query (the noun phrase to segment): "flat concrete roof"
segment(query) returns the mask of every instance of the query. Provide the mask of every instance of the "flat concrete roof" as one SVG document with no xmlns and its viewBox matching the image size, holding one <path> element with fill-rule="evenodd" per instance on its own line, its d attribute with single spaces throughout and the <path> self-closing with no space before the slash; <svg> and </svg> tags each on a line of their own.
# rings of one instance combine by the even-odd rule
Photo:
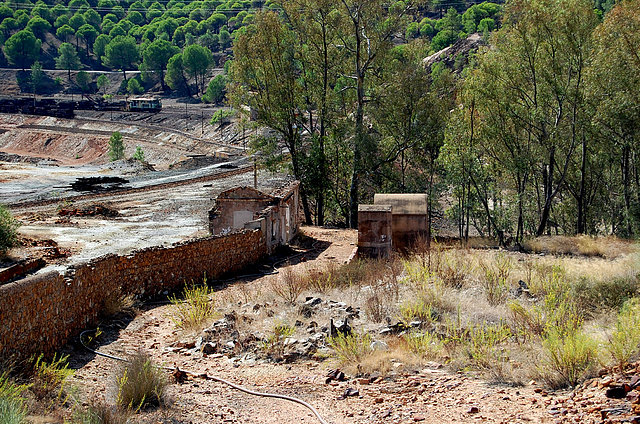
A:
<svg viewBox="0 0 640 424">
<path fill-rule="evenodd" d="M 373 205 L 359 204 L 358 207 L 358 212 L 392 212 L 392 206 L 390 205 Z"/>
<path fill-rule="evenodd" d="M 392 212 L 395 216 L 397 214 L 408 215 L 426 215 L 428 208 L 428 199 L 427 194 L 420 193 L 398 194 L 391 194 L 382 193 L 374 195 L 374 205 L 389 205 L 393 207 Z"/>
</svg>

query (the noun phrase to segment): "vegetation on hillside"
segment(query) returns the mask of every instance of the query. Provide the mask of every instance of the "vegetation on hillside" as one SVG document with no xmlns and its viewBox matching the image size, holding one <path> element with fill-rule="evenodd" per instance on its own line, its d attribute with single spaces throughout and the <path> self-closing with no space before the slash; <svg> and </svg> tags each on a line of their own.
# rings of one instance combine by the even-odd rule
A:
<svg viewBox="0 0 640 424">
<path fill-rule="evenodd" d="M 434 25 L 428 19 L 416 24 L 413 11 L 421 7 L 420 2 L 402 1 L 387 8 L 385 2 L 357 0 L 334 2 L 319 0 L 291 0 L 282 3 L 283 12 L 263 11 L 255 14 L 254 21 L 234 42 L 234 59 L 230 67 L 229 97 L 236 109 L 257 118 L 256 125 L 272 128 L 270 135 L 254 139 L 253 148 L 271 160 L 282 151 L 273 147 L 278 143 L 286 145 L 291 172 L 302 181 L 301 194 L 307 222 L 357 224 L 357 204 L 370 202 L 374 192 L 427 192 L 432 200 L 432 210 L 440 208 L 435 199 L 447 198 L 450 202 L 445 212 L 457 223 L 460 237 L 467 239 L 470 229 L 483 236 L 495 237 L 502 245 L 546 234 L 612 234 L 634 238 L 640 233 L 640 135 L 637 92 L 640 87 L 638 55 L 640 16 L 637 2 L 623 1 L 604 14 L 612 6 L 585 0 L 513 0 L 503 8 L 487 2 L 471 7 L 461 15 L 453 7 Z M 437 62 L 426 69 L 421 60 L 435 49 L 450 44 L 471 30 L 484 32 L 490 47 L 455 57 L 452 70 Z M 429 40 L 421 38 L 423 27 L 428 38 L 430 25 L 440 31 Z M 399 44 L 398 33 L 417 38 L 408 44 Z"/>
</svg>

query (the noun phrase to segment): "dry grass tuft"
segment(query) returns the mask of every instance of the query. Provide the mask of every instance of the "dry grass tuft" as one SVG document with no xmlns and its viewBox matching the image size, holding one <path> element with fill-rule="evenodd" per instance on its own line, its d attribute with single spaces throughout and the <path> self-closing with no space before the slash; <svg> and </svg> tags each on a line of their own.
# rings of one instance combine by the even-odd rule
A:
<svg viewBox="0 0 640 424">
<path fill-rule="evenodd" d="M 117 314 L 122 313 L 129 315 L 135 315 L 135 311 L 134 307 L 135 301 L 133 295 L 123 293 L 119 287 L 117 290 L 109 293 L 104 300 L 102 311 L 102 314 L 106 317 L 110 317 Z"/>
<path fill-rule="evenodd" d="M 100 403 L 93 405 L 89 405 L 87 409 L 81 410 L 77 410 L 74 414 L 71 422 L 74 424 L 126 424 L 131 414 L 129 411 L 123 410 L 105 405 L 105 404 Z"/>
<path fill-rule="evenodd" d="M 611 259 L 634 252 L 638 248 L 631 242 L 613 237 L 601 237 L 597 238 L 584 235 L 577 236 L 545 236 L 527 240 L 523 244 L 524 248 L 530 252 L 560 255 L 580 255 L 590 257 L 599 257 Z"/>
<path fill-rule="evenodd" d="M 280 269 L 279 275 L 275 278 L 271 279 L 270 285 L 272 291 L 286 302 L 293 305 L 301 294 L 306 290 L 309 284 L 307 274 L 298 272 L 290 266 Z"/>
<path fill-rule="evenodd" d="M 155 406 L 159 406 L 164 403 L 165 397 L 165 390 L 168 384 L 161 368 L 153 362 L 151 358 L 146 354 L 139 352 L 130 357 L 128 361 L 120 369 L 116 377 L 117 397 L 117 405 L 124 409 L 132 411 L 138 411 L 147 407 Z"/>
</svg>

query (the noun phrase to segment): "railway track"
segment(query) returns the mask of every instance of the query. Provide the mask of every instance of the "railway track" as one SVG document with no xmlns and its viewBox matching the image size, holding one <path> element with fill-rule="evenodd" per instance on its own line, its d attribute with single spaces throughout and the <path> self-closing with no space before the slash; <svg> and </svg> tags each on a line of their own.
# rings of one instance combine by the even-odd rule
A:
<svg viewBox="0 0 640 424">
<path fill-rule="evenodd" d="M 253 170 L 253 166 L 245 166 L 233 170 L 216 173 L 211 175 L 189 178 L 182 180 L 163 183 L 152 184 L 142 187 L 118 189 L 111 190 L 107 192 L 86 194 L 75 195 L 62 198 L 50 199 L 34 201 L 18 202 L 6 205 L 13 211 L 24 211 L 32 208 L 56 204 L 62 201 L 81 201 L 108 198 L 107 197 L 124 195 L 169 189 L 186 185 L 222 179 L 249 172 Z"/>
</svg>

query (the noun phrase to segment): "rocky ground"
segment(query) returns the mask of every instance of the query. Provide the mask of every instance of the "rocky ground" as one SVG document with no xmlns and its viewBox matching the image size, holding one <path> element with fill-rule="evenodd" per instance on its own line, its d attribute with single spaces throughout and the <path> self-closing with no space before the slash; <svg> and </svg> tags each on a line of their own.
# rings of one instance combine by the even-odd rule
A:
<svg viewBox="0 0 640 424">
<path fill-rule="evenodd" d="M 268 275 L 224 283 L 216 294 L 216 303 L 221 316 L 201 331 L 186 332 L 176 329 L 171 319 L 173 305 L 146 304 L 134 319 L 104 322 L 104 336 L 97 350 L 123 356 L 143 349 L 164 366 L 190 371 L 196 375 L 172 384 L 169 389 L 170 404 L 164 408 L 135 415 L 136 423 L 309 423 L 318 422 L 307 409 L 289 402 L 247 395 L 211 379 L 213 375 L 254 390 L 296 396 L 312 404 L 329 423 L 478 423 L 588 423 L 639 422 L 638 385 L 640 365 L 631 366 L 622 373 L 602 371 L 602 376 L 587 381 L 572 391 L 550 391 L 534 380 L 520 387 L 493 383 L 471 372 L 452 372 L 444 365 L 433 362 L 417 364 L 395 362 L 385 372 L 343 373 L 336 371 L 336 361 L 327 358 L 326 338 L 329 334 L 329 320 L 351 316 L 357 326 L 360 309 L 350 305 L 350 299 L 328 296 L 312 296 L 299 300 L 295 334 L 286 340 L 281 354 L 266 355 L 258 343 L 268 330 L 268 323 L 291 318 L 286 312 L 291 309 L 279 299 L 263 295 L 274 276 Z M 114 402 L 114 361 L 88 353 L 79 346 L 69 346 L 72 366 L 78 370 L 72 380 L 81 390 L 85 403 L 99 401 Z M 305 235 L 316 241 L 314 251 L 300 247 L 286 268 L 301 269 L 348 261 L 357 239 L 354 231 L 304 228 Z M 387 324 L 380 324 L 376 335 L 377 348 L 384 350 L 393 341 L 384 334 L 391 330 Z"/>
</svg>

